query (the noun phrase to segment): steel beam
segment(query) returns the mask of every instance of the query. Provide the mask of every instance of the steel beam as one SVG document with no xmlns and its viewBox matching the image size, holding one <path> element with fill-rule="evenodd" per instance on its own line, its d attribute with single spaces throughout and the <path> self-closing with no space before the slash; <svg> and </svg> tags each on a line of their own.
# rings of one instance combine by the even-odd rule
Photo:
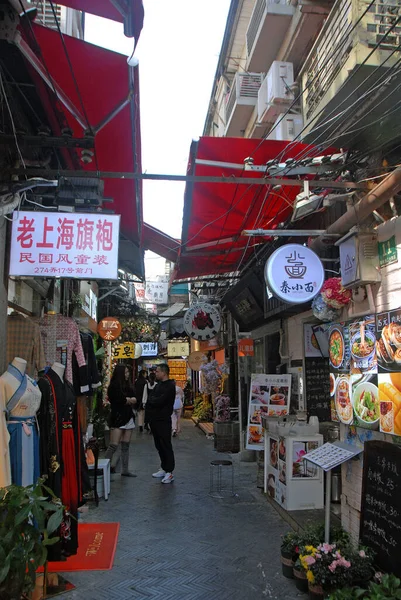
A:
<svg viewBox="0 0 401 600">
<path fill-rule="evenodd" d="M 17 134 L 17 140 L 20 145 L 25 145 L 33 147 L 56 147 L 79 148 L 83 148 L 90 149 L 94 148 L 94 137 L 75 138 L 71 136 L 58 136 L 36 135 Z M 14 135 L 0 133 L 0 145 L 8 145 L 15 144 L 15 139 Z"/>
</svg>

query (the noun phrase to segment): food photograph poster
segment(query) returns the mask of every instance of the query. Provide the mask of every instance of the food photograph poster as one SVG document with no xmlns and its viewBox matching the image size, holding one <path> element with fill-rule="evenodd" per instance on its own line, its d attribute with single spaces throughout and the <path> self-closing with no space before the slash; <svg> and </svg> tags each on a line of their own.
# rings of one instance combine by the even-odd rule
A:
<svg viewBox="0 0 401 600">
<path fill-rule="evenodd" d="M 345 322 L 331 324 L 329 331 L 330 392 L 335 404 L 336 418 L 343 423 L 395 435 L 401 436 L 401 308 L 375 315 L 370 315 Z"/>
<path fill-rule="evenodd" d="M 288 415 L 291 395 L 291 375 L 261 374 L 251 374 L 250 397 L 248 415 L 246 449 L 260 450 L 264 450 L 264 431 L 262 425 L 262 415 L 273 417 L 279 417 Z"/>
</svg>

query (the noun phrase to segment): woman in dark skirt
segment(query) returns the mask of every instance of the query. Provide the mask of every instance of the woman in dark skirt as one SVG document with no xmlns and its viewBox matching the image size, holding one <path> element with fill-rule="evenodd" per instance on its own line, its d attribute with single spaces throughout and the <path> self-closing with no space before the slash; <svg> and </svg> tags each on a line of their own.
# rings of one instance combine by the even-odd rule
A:
<svg viewBox="0 0 401 600">
<path fill-rule="evenodd" d="M 134 413 L 133 411 L 134 407 L 137 403 L 132 387 L 129 382 L 130 372 L 129 368 L 124 365 L 116 365 L 108 389 L 108 397 L 111 407 L 111 412 L 109 424 L 110 428 L 110 443 L 105 455 L 105 457 L 111 460 L 120 443 L 121 445 L 121 461 L 122 465 L 121 476 L 134 477 L 137 476 L 129 471 L 129 449 L 132 432 L 135 427 Z"/>
</svg>

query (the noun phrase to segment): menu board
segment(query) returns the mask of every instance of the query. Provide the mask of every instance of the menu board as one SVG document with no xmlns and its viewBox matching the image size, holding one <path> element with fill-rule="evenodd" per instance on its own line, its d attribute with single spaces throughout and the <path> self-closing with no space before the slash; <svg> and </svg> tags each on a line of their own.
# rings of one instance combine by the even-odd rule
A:
<svg viewBox="0 0 401 600">
<path fill-rule="evenodd" d="M 248 414 L 246 448 L 256 450 L 264 450 L 264 433 L 262 425 L 262 415 L 273 417 L 279 417 L 288 415 L 289 411 L 291 394 L 291 375 L 261 374 L 251 374 L 250 396 Z"/>
<path fill-rule="evenodd" d="M 401 448 L 394 444 L 377 441 L 365 442 L 364 453 L 363 484 L 360 530 L 360 540 L 375 551 L 375 562 L 384 572 L 392 572 L 401 577 L 401 509 L 400 505 L 401 489 Z"/>
<path fill-rule="evenodd" d="M 331 416 L 329 367 L 327 358 L 316 358 L 305 358 L 305 381 L 306 405 L 308 416 L 317 416 L 321 422 L 326 421 L 330 421 Z"/>
</svg>

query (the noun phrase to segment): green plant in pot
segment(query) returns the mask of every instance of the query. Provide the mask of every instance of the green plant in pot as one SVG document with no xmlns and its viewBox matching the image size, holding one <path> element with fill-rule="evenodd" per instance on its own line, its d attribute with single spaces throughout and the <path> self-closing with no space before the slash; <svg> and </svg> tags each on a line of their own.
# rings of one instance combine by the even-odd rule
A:
<svg viewBox="0 0 401 600">
<path fill-rule="evenodd" d="M 322 600 L 329 594 L 331 590 L 350 586 L 352 582 L 352 574 L 350 557 L 352 553 L 345 550 L 339 550 L 336 544 L 329 544 L 325 543 L 317 546 L 309 556 L 300 556 L 300 559 L 307 572 L 307 577 L 309 585 L 309 595 L 311 600 Z"/>
<path fill-rule="evenodd" d="M 294 531 L 289 531 L 283 536 L 281 546 L 281 553 L 282 573 L 285 577 L 289 578 L 293 578 L 293 570 L 295 562 L 297 558 L 297 551 L 299 547 L 300 534 Z"/>
<path fill-rule="evenodd" d="M 401 600 L 401 580 L 392 574 L 387 574 L 380 576 L 380 581 L 377 583 L 372 581 L 365 596 L 362 597 L 368 600 L 386 600 L 391 598 L 393 600 Z"/>
<path fill-rule="evenodd" d="M 43 480 L 39 480 L 35 486 L 23 487 L 14 485 L 0 489 L 0 600 L 17 600 L 31 593 L 35 587 L 37 569 L 45 564 L 47 557 L 47 547 L 58 542 L 59 538 L 53 535 L 62 522 L 64 508 L 59 499 L 55 497 L 52 491 L 43 485 Z"/>
<path fill-rule="evenodd" d="M 365 547 L 362 547 L 350 553 L 352 581 L 353 585 L 362 588 L 366 588 L 374 575 L 374 567 L 373 569 L 374 556 L 373 552 L 369 549 Z"/>
</svg>

